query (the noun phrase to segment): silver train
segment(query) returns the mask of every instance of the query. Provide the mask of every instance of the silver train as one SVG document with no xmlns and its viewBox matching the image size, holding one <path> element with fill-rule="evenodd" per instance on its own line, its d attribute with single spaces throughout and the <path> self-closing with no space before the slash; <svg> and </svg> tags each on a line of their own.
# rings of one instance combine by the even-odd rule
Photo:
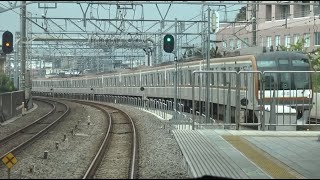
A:
<svg viewBox="0 0 320 180">
<path fill-rule="evenodd" d="M 195 101 L 195 110 L 203 114 L 205 110 L 205 87 L 208 82 L 210 89 L 210 116 L 214 118 L 225 116 L 226 106 L 229 103 L 231 107 L 231 116 L 233 123 L 235 118 L 235 112 L 237 105 L 245 111 L 244 116 L 245 122 L 251 123 L 255 123 L 259 120 L 261 112 L 261 108 L 268 110 L 274 102 L 278 113 L 285 113 L 286 109 L 295 110 L 297 119 L 308 119 L 312 105 L 313 92 L 312 79 L 312 74 L 306 71 L 312 71 L 308 57 L 302 53 L 296 52 L 290 52 L 277 51 L 264 53 L 257 55 L 247 55 L 234 57 L 216 58 L 210 59 L 210 71 L 206 80 L 206 73 L 194 73 L 194 71 L 200 71 L 206 69 L 206 60 L 179 63 L 178 77 L 177 81 L 178 85 L 178 96 L 179 102 L 184 103 L 185 111 L 189 112 L 192 107 L 192 98 L 194 95 Z M 32 92 L 36 94 L 40 92 L 46 93 L 69 94 L 109 95 L 126 96 L 151 99 L 173 100 L 174 96 L 174 90 L 175 64 L 136 70 L 132 70 L 128 72 L 106 74 L 89 77 L 60 78 L 46 79 L 33 79 L 32 84 Z M 195 88 L 192 95 L 192 89 L 193 83 Z M 194 75 L 194 84 L 192 81 Z"/>
</svg>

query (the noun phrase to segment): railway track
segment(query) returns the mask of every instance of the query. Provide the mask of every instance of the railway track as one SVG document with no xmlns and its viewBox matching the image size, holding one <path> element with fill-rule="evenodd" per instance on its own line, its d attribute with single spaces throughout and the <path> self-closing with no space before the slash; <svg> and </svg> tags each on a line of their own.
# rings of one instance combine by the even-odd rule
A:
<svg viewBox="0 0 320 180">
<path fill-rule="evenodd" d="M 108 123 L 107 131 L 101 143 L 100 147 L 89 166 L 84 175 L 82 179 L 89 179 L 96 178 L 100 179 L 115 178 L 124 178 L 133 179 L 136 177 L 137 159 L 137 138 L 136 131 L 134 123 L 128 114 L 118 109 L 103 104 L 91 102 L 75 100 L 71 101 L 95 107 L 105 113 L 109 122 Z"/>
<path fill-rule="evenodd" d="M 14 153 L 22 149 L 31 144 L 38 138 L 42 136 L 45 133 L 52 127 L 59 122 L 62 118 L 67 116 L 70 111 L 70 108 L 66 104 L 59 102 L 45 99 L 37 98 L 38 101 L 46 102 L 52 106 L 52 108 L 48 113 L 34 121 L 34 122 L 14 132 L 0 140 L 0 158 L 2 159 L 6 154 L 11 153 L 9 152 Z"/>
</svg>

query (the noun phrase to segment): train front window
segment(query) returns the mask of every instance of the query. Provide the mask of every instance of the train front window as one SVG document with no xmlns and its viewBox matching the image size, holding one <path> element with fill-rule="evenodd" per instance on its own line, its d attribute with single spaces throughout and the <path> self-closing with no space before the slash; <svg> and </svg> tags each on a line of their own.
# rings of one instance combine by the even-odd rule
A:
<svg viewBox="0 0 320 180">
<path fill-rule="evenodd" d="M 273 69 L 274 70 L 277 66 L 277 65 L 276 61 L 267 59 L 262 60 L 258 61 L 257 60 L 257 64 L 258 70 L 264 71 L 262 70 L 269 70 Z"/>
<path fill-rule="evenodd" d="M 264 86 L 265 90 L 273 90 L 271 89 L 282 90 L 306 89 L 310 88 L 311 75 L 308 73 L 303 73 L 298 71 L 309 71 L 310 69 L 309 62 L 308 58 L 298 57 L 282 57 L 270 60 L 270 57 L 265 56 L 257 59 L 257 67 L 258 71 L 297 71 L 290 73 L 285 72 L 273 73 L 264 73 Z M 261 88 L 259 82 L 259 89 Z"/>
<path fill-rule="evenodd" d="M 294 73 L 293 75 L 294 79 L 295 89 L 309 89 L 311 78 L 310 73 Z"/>
<path fill-rule="evenodd" d="M 293 73 L 293 77 L 294 81 L 295 89 L 306 89 L 310 88 L 311 74 L 309 73 Z M 308 59 L 307 59 L 301 58 L 303 59 L 298 59 L 292 60 L 292 70 L 295 71 L 310 71 L 310 67 L 309 64 Z"/>
<path fill-rule="evenodd" d="M 257 67 L 258 71 L 273 71 L 277 69 L 277 64 L 275 60 L 265 59 L 266 58 L 257 60 Z M 268 73 L 266 74 L 265 75 L 265 80 L 264 89 L 268 90 L 273 89 L 274 89 L 276 84 L 277 84 L 277 74 L 273 73 Z M 259 84 L 258 82 L 259 89 L 261 89 L 261 80 Z M 258 77 L 261 78 L 261 76 Z"/>
</svg>

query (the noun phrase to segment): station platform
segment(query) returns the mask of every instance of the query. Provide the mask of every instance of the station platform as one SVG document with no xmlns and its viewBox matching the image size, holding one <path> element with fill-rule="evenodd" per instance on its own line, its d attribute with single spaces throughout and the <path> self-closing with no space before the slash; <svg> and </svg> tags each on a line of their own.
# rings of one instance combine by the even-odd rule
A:
<svg viewBox="0 0 320 180">
<path fill-rule="evenodd" d="M 183 155 L 190 176 L 195 178 L 207 175 L 216 176 L 239 179 L 291 179 L 320 178 L 320 143 L 319 139 L 320 131 L 264 131 L 242 130 L 209 129 L 195 130 L 176 130 L 171 131 L 177 141 Z"/>
</svg>

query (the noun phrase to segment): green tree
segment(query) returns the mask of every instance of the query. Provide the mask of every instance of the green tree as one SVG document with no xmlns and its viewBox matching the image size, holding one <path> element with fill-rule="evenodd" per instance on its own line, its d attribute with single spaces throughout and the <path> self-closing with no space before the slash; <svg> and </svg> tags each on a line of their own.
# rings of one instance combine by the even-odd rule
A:
<svg viewBox="0 0 320 180">
<path fill-rule="evenodd" d="M 307 52 L 307 50 L 304 46 L 305 41 L 302 37 L 302 39 L 297 41 L 295 44 L 291 44 L 290 48 L 288 48 L 284 46 L 280 46 L 280 49 L 284 51 L 297 51 L 302 52 L 308 55 L 311 65 L 314 69 L 315 70 L 320 70 L 320 48 L 318 48 L 311 52 Z M 320 88 L 320 74 L 318 73 L 314 73 L 312 79 L 315 90 L 319 92 Z"/>
<path fill-rule="evenodd" d="M 244 7 L 241 7 L 240 11 L 237 15 L 236 17 L 236 21 L 242 21 L 246 20 L 246 6 L 242 6 Z"/>
<path fill-rule="evenodd" d="M 311 52 L 307 52 L 307 48 L 304 48 L 305 39 L 303 37 L 302 39 L 297 41 L 295 44 L 291 44 L 289 49 L 286 46 L 282 45 L 280 46 L 280 50 L 283 51 L 297 51 L 302 52 L 308 55 L 309 59 L 310 59 L 311 65 L 315 70 L 320 70 L 320 48 L 318 48 Z"/>
<path fill-rule="evenodd" d="M 14 86 L 13 82 L 10 79 L 10 78 L 4 75 L 0 75 L 0 93 L 15 91 L 17 89 Z"/>
<path fill-rule="evenodd" d="M 307 53 L 306 47 L 305 49 L 304 46 L 305 41 L 303 37 L 302 39 L 297 41 L 295 44 L 292 44 L 291 43 L 290 48 L 285 47 L 287 46 L 281 45 L 280 46 L 280 50 L 283 51 L 298 51 L 302 52 Z"/>
</svg>

